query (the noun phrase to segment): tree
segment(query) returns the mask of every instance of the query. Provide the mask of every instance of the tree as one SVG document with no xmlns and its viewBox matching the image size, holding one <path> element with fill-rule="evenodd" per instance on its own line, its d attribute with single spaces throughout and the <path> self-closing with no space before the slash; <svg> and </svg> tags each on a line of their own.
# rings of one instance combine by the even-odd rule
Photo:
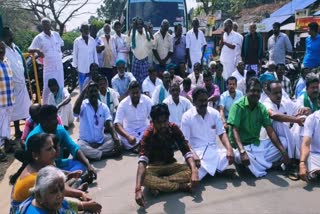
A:
<svg viewBox="0 0 320 214">
<path fill-rule="evenodd" d="M 116 19 L 120 20 L 123 10 L 124 9 L 127 2 L 126 0 L 104 0 L 102 5 L 97 10 L 98 17 L 104 19 L 110 20 L 114 20 Z"/>
<path fill-rule="evenodd" d="M 6 1 L 6 6 L 15 9 L 23 9 L 21 10 L 32 12 L 37 20 L 40 21 L 44 17 L 48 17 L 54 22 L 53 29 L 58 30 L 60 35 L 63 35 L 65 29 L 66 23 L 76 16 L 89 12 L 80 12 L 80 9 L 87 5 L 89 0 L 21 0 L 0 0 L 1 1 Z M 94 4 L 93 2 L 89 4 Z"/>
</svg>

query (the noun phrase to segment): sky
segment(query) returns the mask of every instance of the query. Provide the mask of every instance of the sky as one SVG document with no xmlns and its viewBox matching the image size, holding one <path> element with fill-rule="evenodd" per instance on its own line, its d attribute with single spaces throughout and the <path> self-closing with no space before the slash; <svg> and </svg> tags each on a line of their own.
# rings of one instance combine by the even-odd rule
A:
<svg viewBox="0 0 320 214">
<path fill-rule="evenodd" d="M 97 16 L 96 12 L 97 8 L 99 8 L 103 1 L 104 0 L 89 0 L 88 5 L 87 5 L 78 12 L 81 13 L 86 13 L 73 18 L 72 20 L 67 23 L 67 31 L 73 30 L 74 29 L 78 27 L 84 22 L 88 21 L 89 17 L 93 15 L 93 16 Z M 187 9 L 189 12 L 189 10 L 197 5 L 196 0 L 186 0 L 187 4 Z"/>
</svg>

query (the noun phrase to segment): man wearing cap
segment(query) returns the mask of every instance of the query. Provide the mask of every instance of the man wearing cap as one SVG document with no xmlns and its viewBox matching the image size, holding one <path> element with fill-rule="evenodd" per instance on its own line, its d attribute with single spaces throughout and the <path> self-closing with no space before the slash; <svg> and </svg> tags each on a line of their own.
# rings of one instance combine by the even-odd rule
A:
<svg viewBox="0 0 320 214">
<path fill-rule="evenodd" d="M 41 21 L 43 31 L 34 38 L 28 50 L 31 53 L 37 53 L 39 57 L 43 57 L 44 59 L 43 64 L 44 62 L 43 75 L 43 91 L 42 95 L 43 103 L 46 104 L 48 103 L 48 96 L 50 92 L 47 83 L 49 79 L 54 78 L 57 80 L 60 88 L 64 88 L 64 73 L 62 61 L 62 55 L 61 48 L 64 44 L 64 43 L 60 36 L 57 32 L 51 30 L 51 21 L 47 18 L 43 18 Z"/>
<path fill-rule="evenodd" d="M 136 80 L 132 73 L 130 72 L 125 72 L 125 67 L 126 63 L 124 60 L 120 59 L 116 62 L 117 73 L 112 79 L 111 84 L 112 82 L 112 87 L 115 91 L 119 93 L 120 97 L 119 99 L 121 100 L 125 97 L 127 96 L 127 91 L 129 83 Z"/>
<path fill-rule="evenodd" d="M 73 47 L 73 55 L 72 66 L 76 68 L 78 68 L 77 69 L 79 73 L 79 82 L 80 92 L 82 92 L 84 86 L 84 82 L 86 78 L 90 75 L 90 66 L 93 62 L 94 63 L 98 64 L 98 60 L 96 48 L 96 43 L 94 39 L 90 36 L 89 35 L 89 26 L 86 22 L 80 26 L 80 31 L 82 35 L 75 39 Z"/>
<path fill-rule="evenodd" d="M 154 44 L 153 48 L 154 60 L 155 68 L 157 72 L 161 72 L 165 71 L 166 67 L 167 64 L 171 62 L 171 56 L 173 53 L 173 48 L 172 37 L 168 32 L 170 25 L 168 20 L 164 19 L 161 24 L 159 32 L 158 30 L 154 35 Z"/>
</svg>

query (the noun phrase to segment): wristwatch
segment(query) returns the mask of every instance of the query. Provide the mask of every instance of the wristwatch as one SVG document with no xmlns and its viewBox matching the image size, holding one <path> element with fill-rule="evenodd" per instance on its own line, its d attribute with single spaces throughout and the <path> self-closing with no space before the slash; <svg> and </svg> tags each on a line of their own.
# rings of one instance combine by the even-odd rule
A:
<svg viewBox="0 0 320 214">
<path fill-rule="evenodd" d="M 242 149 L 240 151 L 240 155 L 242 155 L 246 153 L 246 150 Z"/>
</svg>

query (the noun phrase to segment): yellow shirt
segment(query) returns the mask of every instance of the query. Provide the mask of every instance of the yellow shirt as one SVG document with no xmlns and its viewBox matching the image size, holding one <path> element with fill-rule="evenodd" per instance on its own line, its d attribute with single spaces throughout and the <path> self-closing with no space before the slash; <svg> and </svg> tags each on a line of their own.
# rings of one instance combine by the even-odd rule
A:
<svg viewBox="0 0 320 214">
<path fill-rule="evenodd" d="M 22 178 L 21 180 L 20 176 L 15 183 L 12 195 L 13 200 L 16 201 L 21 202 L 27 199 L 30 195 L 29 189 L 33 187 L 34 187 L 37 175 L 36 171 L 35 173 L 32 173 Z"/>
</svg>

